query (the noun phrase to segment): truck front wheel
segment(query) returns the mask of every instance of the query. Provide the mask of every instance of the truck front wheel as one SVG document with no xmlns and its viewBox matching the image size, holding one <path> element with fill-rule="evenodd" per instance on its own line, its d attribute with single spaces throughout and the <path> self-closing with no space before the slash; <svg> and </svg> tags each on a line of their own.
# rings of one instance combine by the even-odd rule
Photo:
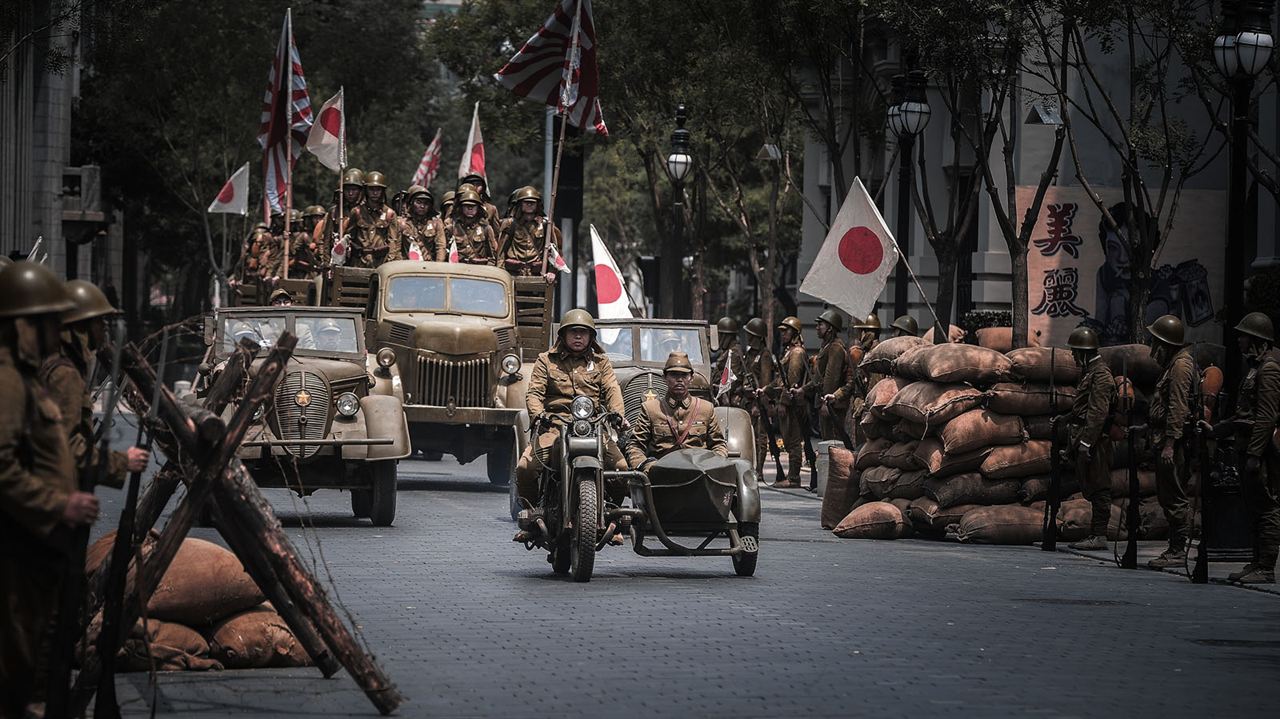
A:
<svg viewBox="0 0 1280 719">
<path fill-rule="evenodd" d="M 391 526 L 394 520 L 396 511 L 397 467 L 396 460 L 383 460 L 370 463 L 371 485 L 372 500 L 369 515 L 374 526 L 384 527 Z"/>
</svg>

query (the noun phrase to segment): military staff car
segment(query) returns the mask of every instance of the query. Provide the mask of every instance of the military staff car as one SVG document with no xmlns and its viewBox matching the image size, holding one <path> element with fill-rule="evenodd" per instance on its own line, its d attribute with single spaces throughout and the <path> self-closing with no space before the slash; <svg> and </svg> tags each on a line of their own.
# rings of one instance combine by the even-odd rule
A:
<svg viewBox="0 0 1280 719">
<path fill-rule="evenodd" d="M 207 391 L 241 338 L 250 338 L 264 348 L 249 370 L 252 375 L 268 350 L 285 331 L 299 339 L 272 401 L 263 406 L 236 455 L 249 467 L 256 482 L 263 487 L 288 488 L 305 497 L 318 489 L 349 489 L 354 516 L 370 518 L 375 526 L 391 526 L 396 512 L 397 461 L 410 453 L 409 433 L 404 410 L 393 375 L 395 355 L 389 351 L 372 355 L 366 352 L 361 313 L 358 309 L 295 306 L 223 308 L 205 319 L 206 356 L 200 367 L 197 397 Z M 235 410 L 234 403 L 225 410 L 228 418 Z"/>
</svg>

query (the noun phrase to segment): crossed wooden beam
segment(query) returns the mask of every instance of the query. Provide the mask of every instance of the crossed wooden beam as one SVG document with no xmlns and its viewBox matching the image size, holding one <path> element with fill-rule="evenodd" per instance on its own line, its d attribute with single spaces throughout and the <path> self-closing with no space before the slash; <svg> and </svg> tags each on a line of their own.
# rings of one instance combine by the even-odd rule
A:
<svg viewBox="0 0 1280 719">
<path fill-rule="evenodd" d="M 131 547 L 122 617 L 114 646 L 119 646 L 172 562 L 182 542 L 203 510 L 326 679 L 344 667 L 382 715 L 391 714 L 405 700 L 379 665 L 367 654 L 335 611 L 323 587 L 304 564 L 247 469 L 235 456 L 258 408 L 272 396 L 298 339 L 287 333 L 280 338 L 247 386 L 230 421 L 223 422 L 221 414 L 241 389 L 260 347 L 245 339 L 236 348 L 200 406 L 180 404 L 167 387 L 160 388 L 155 441 L 168 460 L 139 499 Z M 150 400 L 156 388 L 156 373 L 132 343 L 123 352 L 121 366 L 130 383 L 121 383 L 124 398 L 142 420 L 151 413 Z M 103 667 L 95 642 L 84 641 L 85 656 L 70 697 L 71 716 L 82 716 L 96 690 Z M 165 526 L 148 558 L 132 551 L 145 538 L 180 485 L 188 490 Z M 111 572 L 109 552 L 90 589 L 86 616 L 101 621 L 105 582 Z"/>
</svg>

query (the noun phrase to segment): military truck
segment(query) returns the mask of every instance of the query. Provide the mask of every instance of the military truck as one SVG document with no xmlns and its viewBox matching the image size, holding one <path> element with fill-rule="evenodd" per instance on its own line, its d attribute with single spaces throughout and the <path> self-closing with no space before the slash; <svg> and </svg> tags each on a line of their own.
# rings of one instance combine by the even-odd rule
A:
<svg viewBox="0 0 1280 719">
<path fill-rule="evenodd" d="M 375 269 L 337 268 L 331 285 L 330 304 L 363 307 L 366 320 L 366 342 L 373 351 L 388 349 L 395 353 L 396 389 L 402 397 L 414 450 L 451 454 L 464 464 L 485 455 L 489 482 L 503 486 L 513 478 L 527 385 L 534 359 L 548 344 L 553 287 L 540 278 L 514 278 L 503 269 L 491 266 L 404 260 L 386 263 Z"/>
</svg>

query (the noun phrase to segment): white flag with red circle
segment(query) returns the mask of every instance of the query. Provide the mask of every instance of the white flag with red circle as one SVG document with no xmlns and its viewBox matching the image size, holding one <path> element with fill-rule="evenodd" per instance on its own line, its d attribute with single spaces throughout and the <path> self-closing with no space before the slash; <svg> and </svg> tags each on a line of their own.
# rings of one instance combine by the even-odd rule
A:
<svg viewBox="0 0 1280 719">
<path fill-rule="evenodd" d="M 306 146 L 307 150 L 314 154 L 323 165 L 332 171 L 339 171 L 346 164 L 345 151 L 345 126 L 344 89 L 340 88 L 337 94 L 324 103 L 309 133 Z"/>
<path fill-rule="evenodd" d="M 596 297 L 598 306 L 597 318 L 602 319 L 631 318 L 635 316 L 631 309 L 630 300 L 624 281 L 617 264 L 595 227 L 591 224 L 590 231 L 592 243 Z"/>
<path fill-rule="evenodd" d="M 466 147 L 459 167 L 458 178 L 461 179 L 471 174 L 479 175 L 487 179 L 485 168 L 485 153 L 478 115 L 479 102 L 477 101 L 474 106 L 472 123 Z"/>
<path fill-rule="evenodd" d="M 571 271 L 558 249 L 550 239 L 551 234 L 549 226 L 547 233 L 548 240 L 547 243 L 548 265 L 560 272 L 570 274 Z"/>
<path fill-rule="evenodd" d="M 246 215 L 248 208 L 248 185 L 249 163 L 247 162 L 229 178 L 219 192 L 215 199 L 207 209 L 207 213 L 220 213 Z"/>
<path fill-rule="evenodd" d="M 451 239 L 448 248 L 448 262 L 453 263 L 460 263 L 460 255 L 455 240 Z"/>
<path fill-rule="evenodd" d="M 859 178 L 855 178 L 853 184 L 809 270 L 799 288 L 801 292 L 843 310 L 854 317 L 863 317 L 869 314 L 885 288 L 888 277 L 899 260 L 899 249 L 893 236 Z"/>
<path fill-rule="evenodd" d="M 333 266 L 344 266 L 347 252 L 347 237 L 344 235 L 334 242 L 331 252 L 331 259 L 330 264 Z"/>
</svg>

